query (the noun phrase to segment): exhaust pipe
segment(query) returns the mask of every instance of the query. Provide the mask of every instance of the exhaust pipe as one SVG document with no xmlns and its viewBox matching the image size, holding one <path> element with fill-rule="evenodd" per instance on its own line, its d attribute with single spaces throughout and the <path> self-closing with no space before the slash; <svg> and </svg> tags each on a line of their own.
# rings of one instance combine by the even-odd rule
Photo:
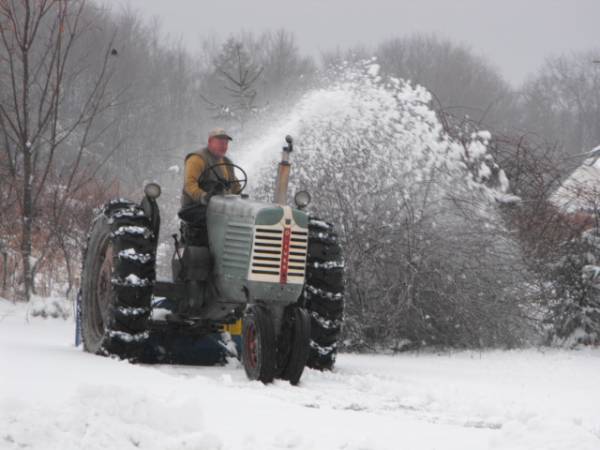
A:
<svg viewBox="0 0 600 450">
<path fill-rule="evenodd" d="M 285 138 L 287 146 L 283 147 L 282 155 L 282 159 L 278 166 L 278 170 L 275 191 L 275 203 L 283 206 L 287 206 L 287 200 L 289 177 L 291 166 L 289 159 L 290 154 L 293 150 L 293 138 L 288 134 Z"/>
</svg>

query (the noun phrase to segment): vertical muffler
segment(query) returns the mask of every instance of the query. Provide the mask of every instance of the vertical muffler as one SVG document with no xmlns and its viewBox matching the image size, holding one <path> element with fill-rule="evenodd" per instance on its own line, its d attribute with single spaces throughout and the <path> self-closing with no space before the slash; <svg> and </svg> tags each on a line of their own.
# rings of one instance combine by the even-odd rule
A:
<svg viewBox="0 0 600 450">
<path fill-rule="evenodd" d="M 291 152 L 293 151 L 293 138 L 288 134 L 285 138 L 287 145 L 283 147 L 281 163 L 279 163 L 275 189 L 275 195 L 274 202 L 282 206 L 286 206 L 287 204 L 288 187 L 291 164 L 289 160 Z"/>
</svg>

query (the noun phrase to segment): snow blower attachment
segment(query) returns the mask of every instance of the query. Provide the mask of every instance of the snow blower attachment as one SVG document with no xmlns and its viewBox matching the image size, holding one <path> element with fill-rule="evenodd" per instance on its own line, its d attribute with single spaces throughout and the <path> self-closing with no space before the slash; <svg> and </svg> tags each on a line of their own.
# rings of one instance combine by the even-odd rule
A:
<svg viewBox="0 0 600 450">
<path fill-rule="evenodd" d="M 329 224 L 309 217 L 303 210 L 311 200 L 307 192 L 296 193 L 296 208 L 286 205 L 290 167 L 289 156 L 293 149 L 293 139 L 288 135 L 278 172 L 274 204 L 254 201 L 241 194 L 247 178 L 243 169 L 230 163 L 222 164 L 242 174 L 240 195 L 225 194 L 229 182 L 220 178 L 206 210 L 208 245 L 200 245 L 189 237 L 193 230 L 174 237 L 175 247 L 172 263 L 173 280 L 157 280 L 155 268 L 160 219 L 157 201 L 161 188 L 153 182 L 144 188 L 145 196 L 140 204 L 121 199 L 108 202 L 93 222 L 84 257 L 79 304 L 78 324 L 85 350 L 96 354 L 113 355 L 133 361 L 152 362 L 215 363 L 228 356 L 240 356 L 248 378 L 267 383 L 278 377 L 297 385 L 307 362 L 318 369 L 330 369 L 333 364 L 343 305 L 339 246 Z M 193 228 L 193 224 L 182 221 L 182 229 Z"/>
</svg>

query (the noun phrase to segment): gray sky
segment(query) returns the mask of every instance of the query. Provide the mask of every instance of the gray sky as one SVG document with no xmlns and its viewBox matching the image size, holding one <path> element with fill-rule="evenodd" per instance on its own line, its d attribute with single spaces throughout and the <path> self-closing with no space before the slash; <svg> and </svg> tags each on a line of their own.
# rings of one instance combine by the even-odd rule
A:
<svg viewBox="0 0 600 450">
<path fill-rule="evenodd" d="M 485 56 L 500 69 L 509 82 L 517 85 L 538 68 L 545 56 L 600 46 L 600 0 L 293 0 L 107 0 L 113 6 L 129 4 L 149 17 L 160 17 L 164 31 L 174 37 L 181 37 L 191 51 L 197 50 L 203 37 L 214 35 L 221 38 L 239 30 L 258 31 L 283 27 L 295 32 L 300 48 L 305 52 L 318 57 L 320 51 L 359 44 L 375 45 L 384 39 L 419 32 L 434 32 L 469 46 L 477 53 Z"/>
</svg>

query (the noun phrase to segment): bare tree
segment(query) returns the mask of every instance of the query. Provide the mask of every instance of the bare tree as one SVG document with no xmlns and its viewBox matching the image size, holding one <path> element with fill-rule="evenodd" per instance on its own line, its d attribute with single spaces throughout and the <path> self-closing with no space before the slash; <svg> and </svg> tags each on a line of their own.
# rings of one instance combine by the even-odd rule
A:
<svg viewBox="0 0 600 450">
<path fill-rule="evenodd" d="M 29 299 L 34 288 L 34 276 L 37 265 L 50 248 L 47 242 L 35 259 L 32 251 L 33 233 L 36 228 L 46 226 L 39 222 L 39 211 L 49 191 L 56 190 L 59 200 L 58 207 L 61 211 L 73 193 L 79 189 L 78 175 L 86 163 L 87 150 L 108 128 L 94 129 L 96 118 L 111 105 L 108 93 L 108 84 L 110 79 L 112 42 L 107 42 L 100 64 L 90 73 L 87 69 L 89 61 L 72 59 L 79 40 L 91 24 L 86 18 L 86 0 L 1 0 L 0 5 L 0 59 L 2 68 L 0 74 L 0 133 L 8 177 L 9 190 L 14 193 L 16 212 L 20 222 L 20 248 L 25 299 Z M 48 181 L 54 178 L 61 180 L 52 187 Z M 96 167 L 102 166 L 99 161 L 93 161 Z"/>
<path fill-rule="evenodd" d="M 600 144 L 600 77 L 600 65 L 592 62 L 600 57 L 600 49 L 586 51 L 547 59 L 538 72 L 522 89 L 521 107 L 522 113 L 521 128 L 536 133 L 549 143 L 562 145 L 565 155 L 574 155 L 588 150 Z"/>
<path fill-rule="evenodd" d="M 494 67 L 484 58 L 475 54 L 469 47 L 439 38 L 435 35 L 416 34 L 403 38 L 390 39 L 380 44 L 375 53 L 382 67 L 383 72 L 393 76 L 404 78 L 423 86 L 433 93 L 437 101 L 434 107 L 444 109 L 458 117 L 467 115 L 487 127 L 492 125 L 497 129 L 506 126 L 511 116 L 514 98 L 511 88 Z"/>
<path fill-rule="evenodd" d="M 316 67 L 311 58 L 301 55 L 296 43 L 295 36 L 290 32 L 282 28 L 273 32 L 266 32 L 259 41 L 264 43 L 259 47 L 259 59 L 264 70 L 261 80 L 261 90 L 266 102 L 273 102 L 294 101 L 299 93 L 304 93 L 311 83 L 316 72 Z"/>
</svg>

